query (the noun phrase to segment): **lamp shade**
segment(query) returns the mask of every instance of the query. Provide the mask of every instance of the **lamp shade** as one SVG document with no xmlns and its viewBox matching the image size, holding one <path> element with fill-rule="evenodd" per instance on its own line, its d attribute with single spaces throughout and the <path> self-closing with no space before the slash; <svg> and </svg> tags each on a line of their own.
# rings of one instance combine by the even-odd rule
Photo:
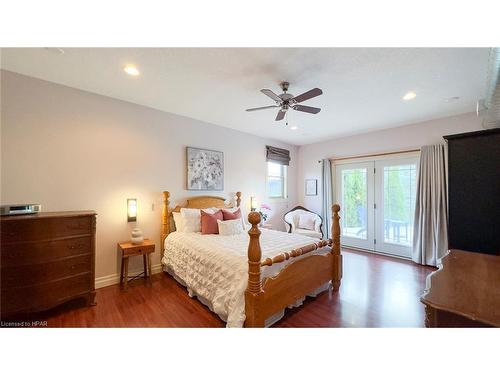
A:
<svg viewBox="0 0 500 375">
<path fill-rule="evenodd" d="M 251 211 L 253 211 L 257 210 L 258 206 L 257 198 L 255 196 L 251 196 L 250 200 L 252 201 L 250 203 L 251 207 Z"/>
<path fill-rule="evenodd" d="M 130 222 L 136 222 L 137 218 L 137 199 L 133 198 L 134 199 L 127 199 L 127 221 Z"/>
</svg>

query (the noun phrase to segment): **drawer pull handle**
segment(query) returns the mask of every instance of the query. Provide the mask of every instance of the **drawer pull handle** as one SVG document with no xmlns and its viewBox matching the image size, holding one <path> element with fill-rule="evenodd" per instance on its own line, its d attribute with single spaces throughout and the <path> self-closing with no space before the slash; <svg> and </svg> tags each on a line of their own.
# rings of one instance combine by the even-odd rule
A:
<svg viewBox="0 0 500 375">
<path fill-rule="evenodd" d="M 82 244 L 78 244 L 76 245 L 68 245 L 68 248 L 71 249 L 82 249 L 84 245 Z"/>
</svg>

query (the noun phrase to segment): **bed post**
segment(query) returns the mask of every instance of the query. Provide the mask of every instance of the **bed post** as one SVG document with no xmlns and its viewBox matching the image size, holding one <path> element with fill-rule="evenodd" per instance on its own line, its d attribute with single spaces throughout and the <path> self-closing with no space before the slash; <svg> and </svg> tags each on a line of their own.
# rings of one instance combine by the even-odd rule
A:
<svg viewBox="0 0 500 375">
<path fill-rule="evenodd" d="M 237 192 L 236 195 L 236 206 L 239 207 L 240 207 L 241 199 L 241 192 Z"/>
<path fill-rule="evenodd" d="M 164 251 L 164 245 L 165 239 L 167 236 L 170 230 L 170 228 L 169 201 L 170 193 L 167 191 L 163 191 L 163 197 L 162 216 L 161 237 L 161 241 L 160 245 L 161 249 L 160 259 L 164 258 L 163 257 Z"/>
<path fill-rule="evenodd" d="M 333 256 L 333 264 L 332 285 L 334 291 L 338 291 L 340 287 L 342 275 L 342 259 L 340 243 L 340 218 L 339 213 L 340 209 L 340 205 L 334 204 L 332 207 L 332 249 L 331 253 Z"/>
<path fill-rule="evenodd" d="M 259 239 L 261 233 L 258 226 L 261 220 L 261 215 L 257 212 L 251 212 L 248 216 L 248 220 L 252 226 L 248 233 L 249 233 L 250 237 L 248 249 L 248 284 L 245 293 L 245 315 L 246 313 L 245 327 L 264 327 L 264 318 L 260 316 L 259 310 L 260 298 L 263 292 L 262 290 L 260 269 L 261 267 L 261 249 Z"/>
</svg>

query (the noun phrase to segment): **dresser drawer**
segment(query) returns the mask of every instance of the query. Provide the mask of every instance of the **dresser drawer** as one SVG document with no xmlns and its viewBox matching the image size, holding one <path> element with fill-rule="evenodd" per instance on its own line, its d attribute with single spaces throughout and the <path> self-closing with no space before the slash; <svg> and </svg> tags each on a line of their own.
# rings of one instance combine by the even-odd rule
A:
<svg viewBox="0 0 500 375">
<path fill-rule="evenodd" d="M 75 256 L 71 258 L 39 265 L 34 265 L 10 267 L 6 267 L 2 268 L 1 279 L 1 287 L 2 291 L 8 288 L 16 288 L 45 283 L 83 273 L 90 272 L 92 259 L 91 254 Z"/>
<path fill-rule="evenodd" d="M 90 272 L 82 275 L 77 276 L 44 284 L 43 286 L 31 286 L 20 288 L 13 288 L 6 290 L 2 290 L 1 297 L 1 307 L 2 315 L 6 316 L 10 314 L 22 312 L 32 312 L 45 310 L 55 306 L 67 300 L 89 293 L 93 290 L 93 285 Z"/>
<path fill-rule="evenodd" d="M 92 253 L 93 237 L 89 236 L 60 240 L 29 243 L 6 244 L 2 243 L 1 248 L 1 262 L 2 270 L 6 267 L 12 267 L 50 262 L 77 255 L 88 254 Z"/>
<path fill-rule="evenodd" d="M 94 216 L 79 216 L 67 218 L 59 217 L 24 220 L 19 220 L 3 221 L 0 229 L 2 245 L 8 243 L 45 240 L 54 238 L 90 234 L 93 232 L 93 223 Z"/>
</svg>

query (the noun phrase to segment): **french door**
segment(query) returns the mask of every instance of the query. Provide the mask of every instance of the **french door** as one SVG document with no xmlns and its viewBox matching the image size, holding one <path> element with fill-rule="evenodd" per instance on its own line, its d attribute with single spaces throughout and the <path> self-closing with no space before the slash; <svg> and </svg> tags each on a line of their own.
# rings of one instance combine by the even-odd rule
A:
<svg viewBox="0 0 500 375">
<path fill-rule="evenodd" d="M 391 158 L 379 158 L 372 160 L 360 162 L 345 162 L 335 166 L 336 170 L 334 185 L 336 189 L 337 200 L 341 205 L 341 229 L 342 241 L 344 245 L 403 257 L 411 258 L 411 249 L 413 238 L 413 229 L 417 167 L 418 163 L 418 155 L 396 157 L 392 154 Z"/>
<path fill-rule="evenodd" d="M 358 163 L 346 164 L 336 167 L 336 183 L 333 185 L 337 187 L 337 200 L 340 204 L 341 208 L 341 231 L 342 241 L 344 245 L 371 250 L 374 250 L 374 237 L 375 233 L 374 228 L 374 217 L 373 213 L 374 199 L 374 183 L 373 162 Z"/>
</svg>

